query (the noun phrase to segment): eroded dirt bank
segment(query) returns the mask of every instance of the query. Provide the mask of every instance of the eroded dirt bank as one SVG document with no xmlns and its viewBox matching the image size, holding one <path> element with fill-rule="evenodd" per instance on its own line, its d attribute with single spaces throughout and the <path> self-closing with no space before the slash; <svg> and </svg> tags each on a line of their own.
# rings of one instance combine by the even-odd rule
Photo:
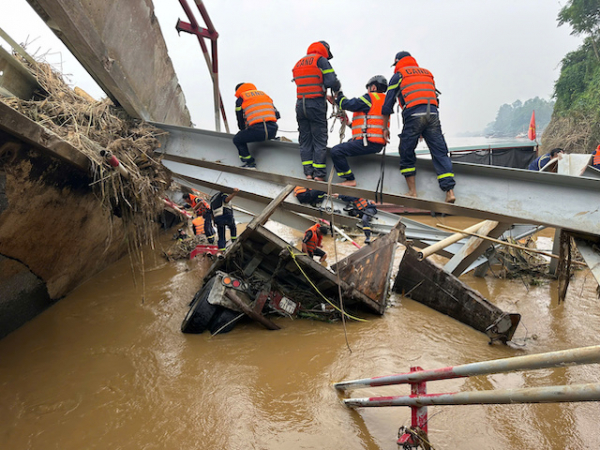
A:
<svg viewBox="0 0 600 450">
<path fill-rule="evenodd" d="M 33 150 L 21 147 L 9 160 L 5 160 L 0 170 L 2 185 L 0 207 L 0 312 L 0 337 L 5 335 L 89 278 L 117 260 L 126 250 L 121 219 L 110 214 L 90 187 L 91 179 L 88 175 L 64 163 Z"/>
</svg>

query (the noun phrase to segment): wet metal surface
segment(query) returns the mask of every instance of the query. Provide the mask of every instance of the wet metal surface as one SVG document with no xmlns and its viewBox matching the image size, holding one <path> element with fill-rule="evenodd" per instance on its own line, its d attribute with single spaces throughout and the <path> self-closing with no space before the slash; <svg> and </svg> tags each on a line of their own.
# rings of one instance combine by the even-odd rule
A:
<svg viewBox="0 0 600 450">
<path fill-rule="evenodd" d="M 432 160 L 418 159 L 417 198 L 403 196 L 405 182 L 399 171 L 399 156 L 388 155 L 384 157 L 385 175 L 382 192 L 384 202 L 446 213 L 493 220 L 509 223 L 519 222 L 559 227 L 600 236 L 600 210 L 598 206 L 597 193 L 600 189 L 600 179 L 587 178 L 509 168 L 460 163 L 453 163 L 453 171 L 460 180 L 455 189 L 457 200 L 454 205 L 443 203 L 443 193 L 432 180 L 437 179 Z M 258 170 L 239 168 L 239 159 L 231 140 L 233 135 L 228 134 L 161 124 L 154 124 L 170 133 L 164 137 L 163 148 L 166 160 L 170 159 L 193 166 L 283 184 L 302 184 L 307 187 L 326 190 L 326 183 L 304 180 L 297 144 L 275 141 L 255 143 L 250 149 L 257 162 Z M 381 171 L 382 155 L 365 155 L 353 171 L 358 181 L 357 188 L 334 186 L 334 192 L 373 199 Z M 547 198 L 552 198 L 553 202 L 549 206 Z M 333 167 L 329 160 L 328 167 Z M 339 181 L 334 176 L 334 183 Z"/>
</svg>

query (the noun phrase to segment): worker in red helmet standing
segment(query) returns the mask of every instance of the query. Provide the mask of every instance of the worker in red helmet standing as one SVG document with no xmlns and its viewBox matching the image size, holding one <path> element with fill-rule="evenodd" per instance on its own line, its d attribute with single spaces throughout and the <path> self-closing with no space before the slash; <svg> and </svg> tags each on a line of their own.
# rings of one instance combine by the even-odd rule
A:
<svg viewBox="0 0 600 450">
<path fill-rule="evenodd" d="M 455 180 L 446 142 L 442 132 L 438 109 L 439 104 L 438 95 L 433 76 L 430 71 L 419 66 L 414 58 L 407 51 L 402 51 L 396 54 L 394 65 L 394 74 L 390 80 L 383 108 L 383 114 L 388 117 L 393 113 L 394 104 L 397 98 L 402 109 L 403 127 L 400 137 L 399 151 L 400 157 L 400 170 L 406 181 L 409 190 L 406 195 L 416 197 L 416 156 L 415 151 L 420 135 L 425 140 L 430 152 L 440 188 L 445 192 L 445 202 L 454 203 L 456 199 L 454 194 Z M 389 129 L 384 132 L 389 139 Z"/>
<path fill-rule="evenodd" d="M 256 169 L 256 163 L 254 158 L 249 152 L 248 143 L 253 142 L 260 142 L 275 138 L 278 128 L 277 121 L 280 117 L 279 113 L 275 107 L 271 98 L 262 91 L 258 90 L 253 83 L 239 83 L 236 87 L 236 115 L 238 126 L 240 131 L 234 136 L 233 141 L 237 148 L 239 156 L 244 168 Z"/>
<path fill-rule="evenodd" d="M 341 109 L 354 112 L 352 120 L 352 139 L 334 146 L 331 151 L 331 156 L 337 175 L 345 180 L 338 184 L 348 186 L 357 186 L 355 177 L 347 161 L 347 157 L 379 153 L 384 147 L 386 143 L 383 133 L 389 126 L 389 118 L 384 118 L 382 112 L 387 86 L 387 79 L 381 75 L 376 75 L 368 80 L 366 87 L 368 91 L 365 95 L 357 98 L 347 99 L 340 90 L 335 100 Z"/>
<path fill-rule="evenodd" d="M 327 114 L 326 91 L 330 88 L 335 94 L 340 90 L 341 85 L 329 61 L 333 56 L 326 41 L 313 42 L 308 48 L 307 55 L 298 61 L 292 70 L 293 74 L 293 80 L 297 86 L 297 97 L 296 112 L 299 134 L 299 143 L 304 173 L 307 179 L 313 179 L 324 182 L 326 174 L 326 152 L 328 132 L 327 127 Z"/>
</svg>

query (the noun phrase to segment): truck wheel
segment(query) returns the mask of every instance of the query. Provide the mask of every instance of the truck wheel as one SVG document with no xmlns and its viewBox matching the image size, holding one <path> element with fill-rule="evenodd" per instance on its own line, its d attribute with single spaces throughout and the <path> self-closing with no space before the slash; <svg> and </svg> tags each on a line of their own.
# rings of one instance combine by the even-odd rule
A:
<svg viewBox="0 0 600 450">
<path fill-rule="evenodd" d="M 219 311 L 214 315 L 209 327 L 210 332 L 214 334 L 218 332 L 219 334 L 226 333 L 232 330 L 238 322 L 243 316 L 243 314 L 239 312 L 228 309 L 229 308 L 219 307 Z"/>
<path fill-rule="evenodd" d="M 181 330 L 184 333 L 201 333 L 206 330 L 211 321 L 218 310 L 218 306 L 211 304 L 207 301 L 215 281 L 215 277 L 212 277 L 195 296 L 191 306 L 182 323 Z"/>
</svg>

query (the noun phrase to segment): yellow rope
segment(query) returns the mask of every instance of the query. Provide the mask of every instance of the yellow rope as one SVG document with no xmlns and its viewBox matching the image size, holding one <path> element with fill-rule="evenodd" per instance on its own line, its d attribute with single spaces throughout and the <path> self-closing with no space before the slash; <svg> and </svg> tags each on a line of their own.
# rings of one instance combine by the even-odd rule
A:
<svg viewBox="0 0 600 450">
<path fill-rule="evenodd" d="M 368 322 L 368 320 L 356 317 L 353 316 L 342 310 L 334 304 L 326 297 L 322 294 L 312 281 L 303 270 L 302 268 L 296 259 L 296 255 L 294 252 L 295 248 L 288 245 L 288 249 L 295 263 L 303 275 L 306 279 L 320 296 L 330 305 L 336 310 L 349 318 L 353 319 L 360 322 Z"/>
</svg>

